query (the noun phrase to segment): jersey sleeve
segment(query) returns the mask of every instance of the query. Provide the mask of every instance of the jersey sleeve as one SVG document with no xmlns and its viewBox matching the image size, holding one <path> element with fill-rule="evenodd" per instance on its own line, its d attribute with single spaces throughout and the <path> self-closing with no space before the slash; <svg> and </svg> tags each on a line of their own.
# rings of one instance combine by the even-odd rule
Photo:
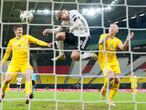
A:
<svg viewBox="0 0 146 110">
<path fill-rule="evenodd" d="M 103 33 L 100 37 L 100 39 L 104 39 L 105 37 L 105 35 Z"/>
<path fill-rule="evenodd" d="M 103 40 L 108 34 L 104 34 L 100 35 L 100 36 L 99 40 Z"/>
<path fill-rule="evenodd" d="M 80 13 L 78 11 L 74 10 L 72 10 L 71 13 L 71 17 L 72 21 L 74 21 L 75 22 L 79 17 L 80 19 Z"/>
<path fill-rule="evenodd" d="M 41 46 L 48 46 L 48 43 L 47 43 L 43 41 L 33 37 L 34 36 L 29 35 L 29 42 L 35 44 L 37 44 Z"/>
<path fill-rule="evenodd" d="M 9 57 L 12 50 L 12 45 L 11 40 L 10 40 L 7 46 L 6 51 L 2 60 L 2 65 L 6 62 Z"/>
<path fill-rule="evenodd" d="M 121 43 L 123 42 L 119 39 L 116 39 L 119 41 L 117 41 L 117 45 L 123 44 Z"/>
</svg>

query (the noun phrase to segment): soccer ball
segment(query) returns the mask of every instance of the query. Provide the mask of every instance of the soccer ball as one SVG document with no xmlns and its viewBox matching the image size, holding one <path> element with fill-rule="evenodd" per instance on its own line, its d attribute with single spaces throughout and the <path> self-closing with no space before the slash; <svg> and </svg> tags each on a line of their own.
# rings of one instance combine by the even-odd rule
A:
<svg viewBox="0 0 146 110">
<path fill-rule="evenodd" d="M 27 11 L 21 11 L 20 18 L 21 21 L 23 22 L 28 21 L 30 23 L 31 22 L 33 18 L 33 14 L 29 11 L 25 10 Z"/>
</svg>

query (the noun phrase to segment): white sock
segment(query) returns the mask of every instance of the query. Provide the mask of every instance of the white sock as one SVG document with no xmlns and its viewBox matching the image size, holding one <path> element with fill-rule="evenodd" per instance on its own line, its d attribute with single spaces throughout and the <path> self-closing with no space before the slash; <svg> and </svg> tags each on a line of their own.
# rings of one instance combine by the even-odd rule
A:
<svg viewBox="0 0 146 110">
<path fill-rule="evenodd" d="M 59 50 L 59 55 L 65 54 L 64 53 L 64 51 L 61 51 L 64 49 L 64 45 L 63 41 L 57 41 L 56 43 L 57 47 Z"/>
<path fill-rule="evenodd" d="M 93 53 L 83 53 L 85 54 L 81 54 L 81 59 L 86 59 L 91 57 Z"/>
</svg>

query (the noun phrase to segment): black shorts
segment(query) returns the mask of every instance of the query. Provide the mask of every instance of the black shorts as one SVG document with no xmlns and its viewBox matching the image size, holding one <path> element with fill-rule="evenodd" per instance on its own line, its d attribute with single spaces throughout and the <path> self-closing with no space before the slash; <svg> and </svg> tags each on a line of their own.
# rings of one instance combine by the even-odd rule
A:
<svg viewBox="0 0 146 110">
<path fill-rule="evenodd" d="M 17 88 L 20 88 L 21 85 L 17 84 Z"/>
<path fill-rule="evenodd" d="M 79 41 L 79 37 L 74 35 L 74 34 L 66 32 L 65 31 L 66 37 L 64 42 L 74 45 L 75 45 L 76 49 L 80 49 L 79 48 L 82 50 L 86 48 L 87 46 L 88 41 L 89 43 L 90 37 L 86 36 L 88 37 L 80 37 L 80 42 L 77 41 Z"/>
</svg>

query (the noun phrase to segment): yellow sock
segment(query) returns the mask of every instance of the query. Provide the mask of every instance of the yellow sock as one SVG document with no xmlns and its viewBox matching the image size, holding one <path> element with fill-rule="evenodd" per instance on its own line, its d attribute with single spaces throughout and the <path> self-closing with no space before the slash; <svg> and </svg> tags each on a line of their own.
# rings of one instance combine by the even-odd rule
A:
<svg viewBox="0 0 146 110">
<path fill-rule="evenodd" d="M 119 83 L 114 83 L 114 81 L 110 90 L 110 94 L 109 99 L 112 100 L 112 99 L 116 93 L 119 87 Z"/>
<path fill-rule="evenodd" d="M 10 82 L 7 86 L 6 91 L 10 91 Z"/>
<path fill-rule="evenodd" d="M 25 84 L 25 89 L 26 95 L 30 95 L 28 94 L 32 93 L 32 81 L 26 81 Z"/>
<path fill-rule="evenodd" d="M 7 84 L 3 83 L 1 89 L 2 87 L 2 93 L 5 93 L 6 89 L 9 87 L 9 83 Z"/>
<path fill-rule="evenodd" d="M 107 87 L 108 79 L 106 76 L 104 79 L 104 83 L 103 87 L 106 88 Z"/>
</svg>

